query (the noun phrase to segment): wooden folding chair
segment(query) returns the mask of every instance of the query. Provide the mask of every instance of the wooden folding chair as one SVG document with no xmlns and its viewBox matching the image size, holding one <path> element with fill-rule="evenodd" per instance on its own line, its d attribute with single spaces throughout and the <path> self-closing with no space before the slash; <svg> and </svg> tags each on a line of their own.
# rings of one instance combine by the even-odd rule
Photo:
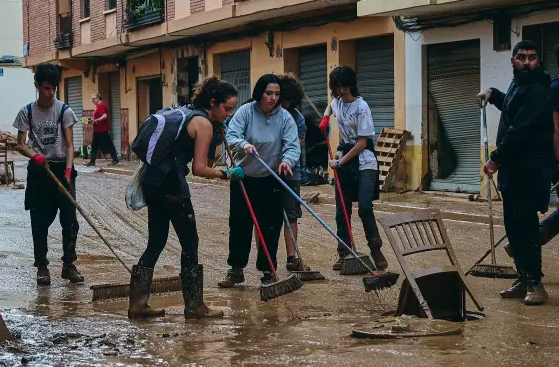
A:
<svg viewBox="0 0 559 367">
<path fill-rule="evenodd" d="M 436 274 L 453 274 L 458 277 L 462 287 L 468 294 L 478 309 L 483 310 L 467 281 L 463 271 L 458 262 L 443 224 L 439 209 L 423 209 L 400 213 L 384 218 L 378 219 L 386 234 L 412 290 L 421 308 L 427 317 L 433 319 L 433 314 L 417 282 L 418 278 L 426 277 Z M 438 266 L 412 272 L 405 257 L 429 251 L 445 251 L 450 261 L 450 265 Z"/>
<path fill-rule="evenodd" d="M 4 173 L 5 181 L 6 185 L 9 185 L 12 180 L 15 185 L 15 173 L 14 160 L 8 159 L 9 143 L 7 138 L 4 139 L 0 140 L 0 164 L 4 165 L 5 169 Z M 11 170 L 11 179 L 10 181 L 10 168 Z"/>
</svg>

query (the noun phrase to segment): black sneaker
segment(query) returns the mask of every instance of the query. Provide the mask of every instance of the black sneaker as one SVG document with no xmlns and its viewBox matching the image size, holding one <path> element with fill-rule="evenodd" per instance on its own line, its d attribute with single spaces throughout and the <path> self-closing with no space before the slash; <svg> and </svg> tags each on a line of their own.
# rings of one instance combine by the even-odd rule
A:
<svg viewBox="0 0 559 367">
<path fill-rule="evenodd" d="M 41 267 L 38 267 L 36 280 L 38 285 L 50 285 L 51 283 L 50 274 L 49 269 L 45 266 Z"/>
<path fill-rule="evenodd" d="M 272 283 L 273 281 L 272 273 L 268 272 L 264 272 L 263 275 L 260 280 L 262 281 L 260 282 L 264 285 Z"/>
<path fill-rule="evenodd" d="M 286 265 L 286 269 L 289 271 L 303 271 L 304 269 L 303 264 L 299 258 L 291 258 L 291 257 L 287 259 Z"/>
<path fill-rule="evenodd" d="M 64 264 L 62 270 L 62 276 L 61 274 L 62 279 L 66 279 L 70 281 L 72 283 L 79 283 L 84 282 L 84 278 L 73 264 Z"/>
</svg>

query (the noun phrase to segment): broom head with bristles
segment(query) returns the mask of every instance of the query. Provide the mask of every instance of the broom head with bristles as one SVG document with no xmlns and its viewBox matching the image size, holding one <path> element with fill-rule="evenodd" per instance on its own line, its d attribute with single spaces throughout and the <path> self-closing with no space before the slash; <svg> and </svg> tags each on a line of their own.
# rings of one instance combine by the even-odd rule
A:
<svg viewBox="0 0 559 367">
<path fill-rule="evenodd" d="M 363 281 L 366 293 L 367 292 L 382 290 L 387 289 L 391 287 L 397 283 L 399 277 L 399 273 L 387 272 L 379 273 L 363 277 Z"/>
<path fill-rule="evenodd" d="M 292 271 L 291 273 L 293 274 L 302 281 L 314 281 L 323 280 L 327 279 L 318 271 L 306 270 L 304 271 Z"/>
<path fill-rule="evenodd" d="M 518 278 L 519 274 L 510 266 L 497 265 L 491 264 L 478 264 L 473 266 L 470 272 L 470 274 L 477 277 L 492 278 L 510 279 L 514 279 Z"/>
<path fill-rule="evenodd" d="M 303 284 L 301 280 L 292 273 L 290 276 L 284 279 L 271 283 L 262 285 L 260 288 L 260 299 L 263 301 L 267 301 L 295 291 L 301 288 Z"/>
<path fill-rule="evenodd" d="M 364 266 L 353 254 L 348 254 L 350 255 L 345 256 L 342 262 L 342 266 L 341 268 L 340 275 L 359 275 L 368 274 L 372 272 Z M 376 270 L 376 268 L 369 256 L 363 254 L 357 253 L 360 259 L 372 270 Z"/>
<path fill-rule="evenodd" d="M 100 300 L 106 300 L 118 298 L 126 298 L 129 296 L 130 288 L 130 283 L 124 283 L 122 284 L 106 284 L 94 285 L 90 287 L 93 293 L 92 298 L 93 302 Z M 174 292 L 182 291 L 182 282 L 180 276 L 173 277 L 169 277 L 165 278 L 153 279 L 151 292 L 152 294 Z"/>
</svg>

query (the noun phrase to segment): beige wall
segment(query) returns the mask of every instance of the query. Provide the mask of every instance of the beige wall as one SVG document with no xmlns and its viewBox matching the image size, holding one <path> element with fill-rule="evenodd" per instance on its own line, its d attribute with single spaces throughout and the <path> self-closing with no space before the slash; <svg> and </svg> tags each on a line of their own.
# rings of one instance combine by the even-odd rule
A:
<svg viewBox="0 0 559 367">
<path fill-rule="evenodd" d="M 87 44 L 91 43 L 91 34 L 90 23 L 92 23 L 88 20 L 81 22 L 80 26 L 81 30 L 81 44 Z"/>
</svg>

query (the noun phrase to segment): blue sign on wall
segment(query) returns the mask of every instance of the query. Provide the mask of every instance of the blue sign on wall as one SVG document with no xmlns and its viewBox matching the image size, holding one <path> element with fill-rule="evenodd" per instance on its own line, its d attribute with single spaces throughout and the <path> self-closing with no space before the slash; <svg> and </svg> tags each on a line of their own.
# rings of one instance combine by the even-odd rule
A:
<svg viewBox="0 0 559 367">
<path fill-rule="evenodd" d="M 3 70 L 4 72 L 3 68 L 0 68 L 0 77 L 3 76 Z"/>
</svg>

